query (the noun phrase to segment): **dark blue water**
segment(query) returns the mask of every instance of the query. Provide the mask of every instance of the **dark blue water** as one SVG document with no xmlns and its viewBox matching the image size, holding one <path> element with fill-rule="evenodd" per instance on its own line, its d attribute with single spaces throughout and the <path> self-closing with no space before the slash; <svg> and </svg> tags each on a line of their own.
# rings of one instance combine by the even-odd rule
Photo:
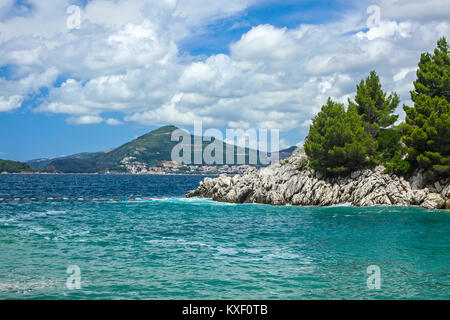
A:
<svg viewBox="0 0 450 320">
<path fill-rule="evenodd" d="M 203 177 L 199 176 L 0 175 L 0 236 L 0 298 L 41 299 L 321 299 L 450 299 L 450 214 L 445 211 L 428 211 L 420 208 L 282 207 L 222 204 L 200 199 L 183 199 L 185 192 L 196 187 Z M 381 289 L 374 290 L 367 287 L 367 268 L 372 265 L 380 267 Z M 71 289 L 67 284 L 69 266 L 77 266 L 80 271 L 80 289 Z M 80 201 L 71 198 L 93 199 Z"/>
</svg>

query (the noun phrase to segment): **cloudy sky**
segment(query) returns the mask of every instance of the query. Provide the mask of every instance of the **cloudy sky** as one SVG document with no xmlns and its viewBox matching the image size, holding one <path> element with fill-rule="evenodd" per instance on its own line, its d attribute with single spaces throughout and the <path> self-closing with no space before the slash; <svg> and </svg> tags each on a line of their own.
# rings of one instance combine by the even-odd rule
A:
<svg viewBox="0 0 450 320">
<path fill-rule="evenodd" d="M 309 122 L 329 96 L 343 102 L 354 95 L 357 83 L 372 70 L 377 70 L 386 91 L 398 91 L 403 103 L 410 104 L 409 95 L 421 52 L 433 50 L 439 37 L 450 37 L 450 0 L 378 0 L 362 1 L 286 0 L 282 2 L 271 0 L 0 0 L 0 158 L 18 160 L 66 155 L 86 151 L 97 151 L 117 146 L 162 125 L 172 124 L 191 130 L 194 120 L 202 120 L 204 128 L 277 128 L 281 130 L 282 147 L 301 143 L 307 134 Z"/>
</svg>

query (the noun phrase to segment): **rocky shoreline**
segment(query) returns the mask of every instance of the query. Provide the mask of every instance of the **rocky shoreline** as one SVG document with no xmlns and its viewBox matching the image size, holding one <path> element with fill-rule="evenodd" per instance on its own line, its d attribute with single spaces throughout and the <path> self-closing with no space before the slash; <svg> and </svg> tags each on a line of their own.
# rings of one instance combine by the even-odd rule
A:
<svg viewBox="0 0 450 320">
<path fill-rule="evenodd" d="M 302 148 L 298 148 L 289 159 L 259 170 L 251 170 L 241 176 L 237 175 L 233 177 L 223 175 L 217 178 L 205 178 L 197 189 L 188 192 L 186 197 L 210 198 L 217 202 L 240 203 L 254 203 L 278 205 L 317 206 L 327 206 L 345 204 L 362 207 L 375 206 L 419 206 L 429 209 L 449 209 L 450 183 L 449 178 L 438 181 L 431 185 L 424 185 L 424 179 L 421 174 L 417 174 L 408 181 L 395 175 L 385 174 L 384 167 L 355 171 L 350 176 L 330 178 L 314 172 L 305 166 L 307 157 Z"/>
</svg>

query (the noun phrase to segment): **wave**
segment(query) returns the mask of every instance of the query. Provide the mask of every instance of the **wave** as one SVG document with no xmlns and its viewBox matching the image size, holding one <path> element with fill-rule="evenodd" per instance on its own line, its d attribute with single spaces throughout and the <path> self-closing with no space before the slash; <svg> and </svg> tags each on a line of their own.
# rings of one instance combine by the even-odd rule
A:
<svg viewBox="0 0 450 320">
<path fill-rule="evenodd" d="M 303 264 L 307 264 L 311 263 L 311 260 L 286 250 L 278 248 L 242 248 L 217 246 L 214 244 L 209 244 L 201 241 L 169 238 L 164 238 L 160 239 L 154 239 L 142 241 L 145 243 L 165 247 L 174 247 L 178 246 L 193 247 L 204 247 L 214 252 L 216 257 L 231 256 L 238 256 L 245 259 L 244 256 L 248 256 L 259 257 L 259 260 L 274 260 L 272 259 L 290 260 L 301 259 Z"/>
<path fill-rule="evenodd" d="M 32 220 L 36 218 L 42 218 L 50 216 L 67 214 L 66 213 L 69 211 L 65 210 L 48 210 L 44 211 L 34 211 L 27 213 L 23 213 L 6 218 L 2 218 L 0 219 L 0 223 L 2 223 L 8 227 L 9 223 L 13 223 L 25 220 Z"/>
<path fill-rule="evenodd" d="M 293 260 L 301 258 L 300 255 L 287 252 L 275 252 L 277 253 L 272 253 L 265 256 L 266 258 L 271 259 L 276 259 L 289 260 Z"/>
<path fill-rule="evenodd" d="M 217 202 L 212 200 L 213 199 L 201 198 L 195 198 L 175 197 L 170 197 L 166 198 L 151 198 L 148 200 L 140 200 L 136 202 L 156 202 L 177 203 L 186 203 L 195 205 L 199 204 L 200 205 L 204 204 L 216 206 L 236 206 L 236 204 L 230 203 Z"/>
<path fill-rule="evenodd" d="M 174 245 L 191 246 L 209 247 L 211 246 L 203 242 L 197 241 L 189 241 L 182 239 L 177 239 L 165 238 L 163 239 L 159 239 L 145 240 L 144 243 L 154 244 L 166 246 L 176 246 Z"/>
<path fill-rule="evenodd" d="M 65 210 L 48 210 L 44 211 L 35 211 L 28 213 L 23 214 L 22 216 L 25 218 L 39 218 L 57 215 L 62 215 L 67 213 L 69 211 Z"/>
<path fill-rule="evenodd" d="M 352 203 L 348 202 L 347 203 L 337 204 L 336 204 L 328 207 L 353 207 Z"/>
<path fill-rule="evenodd" d="M 218 247 L 216 250 L 217 250 L 219 255 L 235 255 L 239 253 L 239 251 L 237 249 L 229 248 Z"/>
<path fill-rule="evenodd" d="M 25 294 L 32 291 L 58 287 L 62 285 L 61 281 L 57 281 L 49 279 L 44 279 L 40 280 L 16 281 L 0 282 L 0 292 L 19 291 Z"/>
</svg>

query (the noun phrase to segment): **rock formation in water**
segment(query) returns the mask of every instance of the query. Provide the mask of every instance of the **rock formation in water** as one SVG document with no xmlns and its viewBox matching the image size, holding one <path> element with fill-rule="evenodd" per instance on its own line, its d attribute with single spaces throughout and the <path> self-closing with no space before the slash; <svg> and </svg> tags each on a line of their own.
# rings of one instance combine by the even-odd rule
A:
<svg viewBox="0 0 450 320">
<path fill-rule="evenodd" d="M 423 176 L 419 173 L 412 177 L 409 182 L 398 176 L 384 173 L 384 167 L 356 171 L 345 177 L 326 177 L 306 167 L 307 157 L 303 150 L 299 147 L 289 159 L 259 170 L 251 170 L 242 176 L 237 175 L 233 177 L 223 175 L 217 178 L 206 178 L 196 190 L 188 192 L 187 197 L 211 198 L 216 201 L 234 203 L 256 203 L 278 205 L 326 206 L 350 203 L 355 206 L 406 206 L 415 205 L 430 209 L 442 209 L 449 205 L 448 200 L 450 196 L 450 182 L 448 178 L 436 182 L 432 185 L 424 186 L 425 182 Z"/>
</svg>

